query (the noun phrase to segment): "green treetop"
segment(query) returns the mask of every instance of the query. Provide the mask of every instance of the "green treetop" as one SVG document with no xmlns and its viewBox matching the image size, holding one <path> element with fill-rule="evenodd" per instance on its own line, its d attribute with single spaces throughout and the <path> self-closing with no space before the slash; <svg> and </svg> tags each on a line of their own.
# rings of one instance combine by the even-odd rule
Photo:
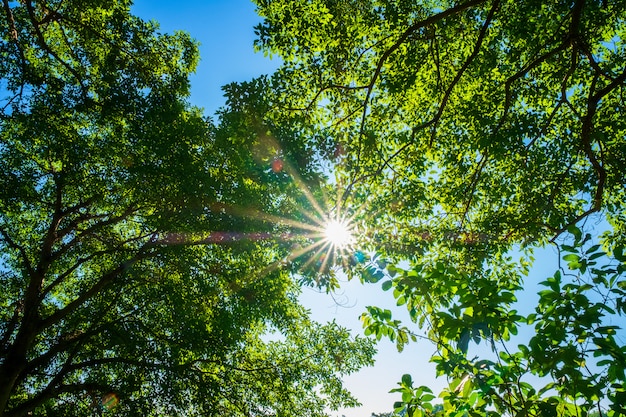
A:
<svg viewBox="0 0 626 417">
<path fill-rule="evenodd" d="M 0 303 L 0 416 L 41 415 L 100 415 L 104 410 L 121 415 L 281 415 L 325 415 L 329 410 L 357 403 L 341 386 L 340 377 L 370 363 L 373 351 L 370 341 L 351 338 L 344 328 L 312 323 L 297 302 L 298 289 L 290 273 L 297 265 L 284 263 L 293 242 L 277 238 L 291 230 L 269 216 L 291 216 L 294 185 L 271 170 L 265 159 L 256 156 L 263 120 L 251 116 L 263 103 L 248 103 L 247 113 L 240 110 L 238 91 L 255 90 L 250 86 L 233 87 L 218 127 L 187 103 L 188 77 L 198 60 L 196 45 L 187 34 L 159 35 L 156 24 L 144 22 L 129 14 L 129 1 L 29 1 L 20 2 L 4 1 L 0 21 L 0 78 L 2 82 L 0 102 Z M 309 182 L 316 178 L 314 166 L 305 159 L 299 168 Z M 261 337 L 270 330 L 282 335 L 273 343 Z M 280 141 L 290 138 L 286 130 L 273 133 Z"/>
<path fill-rule="evenodd" d="M 385 278 L 382 289 L 391 290 L 399 305 L 405 304 L 420 334 L 393 319 L 390 311 L 371 306 L 363 316 L 366 334 L 392 337 L 401 349 L 410 338 L 424 337 L 435 343 L 437 372 L 448 377 L 451 385 L 440 395 L 446 415 L 583 415 L 593 409 L 615 415 L 625 412 L 624 345 L 618 334 L 624 311 L 626 153 L 624 91 L 626 84 L 626 2 L 609 0 L 560 2 L 488 0 L 442 1 L 356 0 L 255 1 L 264 21 L 257 26 L 258 48 L 285 61 L 276 76 L 277 110 L 304 116 L 312 133 L 310 140 L 337 171 L 344 210 L 352 212 L 364 246 L 378 253 L 368 262 L 356 256 L 347 272 L 372 283 Z M 529 263 L 513 261 L 510 251 L 558 241 L 564 263 L 550 277 L 537 279 L 543 285 L 534 313 L 524 316 L 514 309 Z M 433 395 L 427 387 L 415 387 L 407 374 L 396 390 L 403 394 L 397 408 L 411 415 L 433 414 Z M 530 324 L 534 335 L 517 348 L 506 343 L 519 328 Z M 585 233 L 585 226 L 599 218 L 608 222 L 609 231 L 600 238 Z M 472 359 L 469 341 L 485 341 L 493 354 Z M 400 260 L 409 261 L 409 267 L 396 266 Z M 538 376 L 537 387 L 527 381 Z"/>
</svg>

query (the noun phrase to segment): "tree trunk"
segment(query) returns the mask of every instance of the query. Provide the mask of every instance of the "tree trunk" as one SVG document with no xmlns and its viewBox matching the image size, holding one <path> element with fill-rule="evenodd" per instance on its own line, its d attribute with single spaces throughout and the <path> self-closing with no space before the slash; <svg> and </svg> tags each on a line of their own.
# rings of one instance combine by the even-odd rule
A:
<svg viewBox="0 0 626 417">
<path fill-rule="evenodd" d="M 24 316 L 19 331 L 15 340 L 9 347 L 3 363 L 0 366 L 0 417 L 3 417 L 7 410 L 7 406 L 15 386 L 18 382 L 20 374 L 25 368 L 27 364 L 27 351 L 31 348 L 36 336 L 37 332 L 38 315 L 35 309 L 30 309 L 31 313 Z"/>
</svg>

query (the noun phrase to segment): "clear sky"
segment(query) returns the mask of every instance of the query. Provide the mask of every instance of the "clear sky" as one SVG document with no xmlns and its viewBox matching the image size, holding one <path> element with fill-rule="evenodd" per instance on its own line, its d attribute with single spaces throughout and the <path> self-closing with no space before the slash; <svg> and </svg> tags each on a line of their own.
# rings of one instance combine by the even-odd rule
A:
<svg viewBox="0 0 626 417">
<path fill-rule="evenodd" d="M 204 108 L 207 114 L 212 115 L 224 102 L 221 86 L 234 81 L 246 81 L 256 76 L 272 73 L 280 63 L 277 59 L 272 60 L 253 50 L 254 27 L 260 20 L 255 11 L 255 7 L 250 0 L 135 0 L 132 12 L 146 20 L 156 20 L 160 25 L 162 32 L 172 32 L 176 30 L 183 30 L 190 33 L 200 44 L 200 62 L 196 73 L 191 77 L 192 91 L 191 103 Z"/>
<path fill-rule="evenodd" d="M 212 115 L 224 102 L 220 86 L 235 81 L 245 81 L 262 74 L 271 73 L 280 63 L 253 52 L 254 25 L 260 21 L 254 10 L 254 5 L 247 0 L 151 0 L 136 0 L 133 9 L 134 13 L 147 20 L 154 19 L 160 23 L 163 32 L 185 30 L 200 42 L 201 59 L 197 72 L 191 79 L 192 87 L 191 103 L 205 109 L 207 115 Z M 345 380 L 347 386 L 363 404 L 361 408 L 341 411 L 336 415 L 350 417 L 370 417 L 372 412 L 380 413 L 392 411 L 394 401 L 399 400 L 398 394 L 388 394 L 389 389 L 395 388 L 403 373 L 411 373 L 416 385 L 428 385 L 436 392 L 444 386 L 445 381 L 435 380 L 434 367 L 427 362 L 435 348 L 426 342 L 410 343 L 402 354 L 398 354 L 393 343 L 383 339 L 378 345 L 377 363 L 374 367 L 365 369 Z M 354 334 L 363 334 L 358 317 L 369 304 L 395 310 L 394 315 L 404 312 L 396 308 L 390 294 L 381 292 L 380 284 L 363 286 L 357 282 L 345 283 L 341 293 L 333 297 L 305 287 L 301 302 L 310 308 L 315 319 L 319 321 L 335 320 L 340 324 L 353 330 Z M 541 281 L 554 270 L 556 260 L 553 252 L 549 250 L 537 255 L 534 283 Z M 535 298 L 525 300 L 528 306 L 534 305 Z M 532 294 L 536 293 L 536 287 L 531 287 L 528 292 Z"/>
</svg>

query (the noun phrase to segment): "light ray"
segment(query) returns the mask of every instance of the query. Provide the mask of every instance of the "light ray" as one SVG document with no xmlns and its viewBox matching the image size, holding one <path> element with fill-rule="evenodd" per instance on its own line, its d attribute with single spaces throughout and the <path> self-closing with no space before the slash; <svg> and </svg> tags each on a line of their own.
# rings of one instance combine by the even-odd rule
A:
<svg viewBox="0 0 626 417">
<path fill-rule="evenodd" d="M 297 171 L 293 167 L 289 162 L 284 162 L 285 170 L 293 179 L 296 184 L 300 190 L 305 196 L 309 202 L 317 212 L 322 220 L 325 216 L 325 213 L 304 182 Z"/>
<path fill-rule="evenodd" d="M 334 252 L 332 246 L 328 245 L 326 252 L 326 255 L 325 255 L 321 265 L 319 271 L 325 271 L 328 264 L 332 256 L 333 257 L 334 256 Z"/>
<path fill-rule="evenodd" d="M 307 246 L 291 252 L 287 257 L 281 260 L 277 261 L 266 267 L 262 269 L 259 273 L 259 277 L 263 277 L 276 270 L 281 266 L 287 263 L 291 262 L 301 256 L 313 250 L 319 246 L 327 244 L 322 240 L 318 240 Z"/>
<path fill-rule="evenodd" d="M 331 199 L 324 187 L 319 188 L 320 194 L 314 194 L 293 166 L 286 161 L 282 161 L 281 169 L 273 169 L 275 173 L 284 170 L 291 177 L 300 194 L 292 200 L 292 207 L 296 209 L 295 219 L 262 212 L 254 208 L 222 203 L 216 203 L 209 206 L 210 211 L 268 223 L 263 228 L 270 226 L 270 230 L 258 232 L 242 232 L 214 231 L 201 234 L 167 233 L 161 235 L 153 242 L 166 245 L 189 244 L 193 245 L 214 244 L 230 244 L 240 241 L 255 241 L 270 240 L 287 242 L 291 241 L 305 244 L 304 248 L 294 244 L 290 251 L 280 259 L 276 257 L 255 271 L 250 271 L 256 279 L 261 279 L 306 255 L 298 266 L 304 272 L 313 266 L 319 274 L 314 278 L 317 282 L 336 265 L 345 267 L 349 264 L 350 254 L 356 242 L 354 220 L 358 214 L 349 208 L 344 197 L 347 192 L 335 183 L 336 198 Z M 274 228 L 270 225 L 283 226 Z"/>
<path fill-rule="evenodd" d="M 314 262 L 318 261 L 318 257 L 326 248 L 327 250 L 328 243 L 322 240 L 320 242 L 321 244 L 319 248 L 311 255 L 307 261 L 303 266 L 303 269 L 305 269 Z M 322 264 L 320 266 L 320 271 L 323 271 Z"/>
<path fill-rule="evenodd" d="M 314 225 L 296 220 L 270 214 L 249 208 L 238 207 L 233 205 L 220 204 L 218 208 L 223 209 L 227 212 L 243 217 L 245 217 L 272 222 L 278 224 L 283 224 L 297 228 L 302 230 L 306 230 L 314 232 L 323 233 L 323 227 L 321 227 L 319 220 L 311 216 L 310 214 L 303 210 L 302 213 L 316 223 L 316 225 Z"/>
</svg>

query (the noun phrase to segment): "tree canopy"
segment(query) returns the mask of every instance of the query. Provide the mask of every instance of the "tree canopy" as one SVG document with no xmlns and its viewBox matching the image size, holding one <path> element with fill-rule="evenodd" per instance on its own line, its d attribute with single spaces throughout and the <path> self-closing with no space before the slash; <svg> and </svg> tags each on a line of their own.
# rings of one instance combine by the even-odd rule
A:
<svg viewBox="0 0 626 417">
<path fill-rule="evenodd" d="M 340 377 L 372 362 L 373 344 L 334 324 L 316 325 L 297 301 L 298 286 L 292 275 L 299 261 L 286 262 L 293 244 L 308 238 L 279 239 L 290 229 L 270 216 L 298 218 L 303 198 L 283 173 L 270 169 L 274 150 L 262 138 L 271 127 L 254 116 L 269 104 L 240 98 L 252 95 L 260 82 L 228 86 L 229 101 L 216 124 L 187 102 L 190 75 L 198 60 L 196 43 L 186 33 L 160 34 L 155 23 L 147 23 L 129 14 L 130 1 L 4 1 L 1 17 L 0 102 L 0 274 L 0 416 L 39 415 L 100 415 L 103 409 L 122 415 L 300 415 L 323 416 L 331 410 L 357 403 L 343 387 Z M 292 133 L 299 122 L 294 117 L 271 133 L 275 141 L 294 142 L 280 156 L 294 160 L 306 150 Z M 313 163 L 302 157 L 297 166 L 303 181 L 320 184 Z"/>
<path fill-rule="evenodd" d="M 394 211 L 378 218 L 387 225 L 391 219 L 400 227 L 421 220 L 421 224 L 397 228 L 412 233 L 397 240 L 419 245 L 418 227 L 434 236 L 433 227 L 447 228 L 449 233 L 485 234 L 479 239 L 505 243 L 552 237 L 592 212 L 605 208 L 615 223 L 623 200 L 624 152 L 621 92 L 626 75 L 623 64 L 623 2 L 584 2 L 544 4 L 539 2 L 470 1 L 466 2 L 330 1 L 296 1 L 288 7 L 282 2 L 257 2 L 265 23 L 257 27 L 259 48 L 278 55 L 286 62 L 279 74 L 287 85 L 284 99 L 286 108 L 307 110 L 323 130 L 316 139 L 347 175 L 345 187 L 355 198 L 364 192 L 362 188 L 378 186 L 387 193 L 371 193 L 366 206 L 370 211 L 391 206 Z"/>
<path fill-rule="evenodd" d="M 280 56 L 284 63 L 273 79 L 277 113 L 303 115 L 314 128 L 310 140 L 337 172 L 337 186 L 344 191 L 341 202 L 362 234 L 360 244 L 374 253 L 370 260 L 346 255 L 347 273 L 368 282 L 382 281 L 382 290 L 391 290 L 399 305 L 406 305 L 415 324 L 408 327 L 393 318 L 390 311 L 373 306 L 362 316 L 366 334 L 395 339 L 399 348 L 418 337 L 430 340 L 438 352 L 431 359 L 451 384 L 438 398 L 426 387 L 415 387 L 409 374 L 401 378 L 397 408 L 413 416 L 435 413 L 433 403 L 442 402 L 445 415 L 585 415 L 593 410 L 604 415 L 623 415 L 626 398 L 624 329 L 625 261 L 626 134 L 624 96 L 626 84 L 626 3 L 614 0 L 561 2 L 486 0 L 446 1 L 354 0 L 255 1 L 264 20 L 257 28 L 259 50 Z M 527 277 L 533 249 L 554 243 L 563 261 L 551 277 Z M 533 312 L 519 312 L 518 296 L 530 279 L 543 285 Z M 514 346 L 510 337 L 529 327 L 533 335 Z M 473 358 L 472 339 L 489 347 Z"/>
<path fill-rule="evenodd" d="M 410 342 L 432 342 L 437 375 L 447 378 L 448 386 L 438 394 L 404 374 L 394 391 L 401 396 L 393 412 L 405 415 L 616 416 L 626 414 L 624 319 L 626 312 L 626 145 L 623 95 L 626 82 L 626 3 L 616 0 L 556 2 L 497 0 L 437 1 L 373 0 L 255 0 L 264 22 L 257 26 L 257 49 L 279 55 L 284 65 L 271 76 L 223 87 L 228 101 L 213 121 L 188 103 L 189 77 L 198 60 L 197 45 L 187 33 L 160 34 L 157 27 L 129 14 L 130 1 L 79 0 L 3 1 L 0 69 L 0 283 L 0 416 L 101 414 L 146 415 L 322 416 L 357 401 L 343 388 L 340 377 L 372 362 L 373 343 L 331 323 L 314 324 L 296 300 L 300 284 L 317 285 L 331 292 L 338 285 L 334 265 L 366 283 L 378 283 L 408 310 L 412 323 L 400 323 L 389 310 L 371 305 L 362 316 L 365 335 L 394 340 L 401 351 Z M 326 253 L 318 245 L 319 222 L 330 216 L 317 206 L 328 198 L 340 220 L 350 222 L 358 233 L 353 247 Z M 533 251 L 548 244 L 558 250 L 559 268 L 546 276 L 529 276 Z M 531 281 L 542 287 L 531 310 L 518 301 Z M 340 189 L 336 202 L 328 193 Z"/>
</svg>

